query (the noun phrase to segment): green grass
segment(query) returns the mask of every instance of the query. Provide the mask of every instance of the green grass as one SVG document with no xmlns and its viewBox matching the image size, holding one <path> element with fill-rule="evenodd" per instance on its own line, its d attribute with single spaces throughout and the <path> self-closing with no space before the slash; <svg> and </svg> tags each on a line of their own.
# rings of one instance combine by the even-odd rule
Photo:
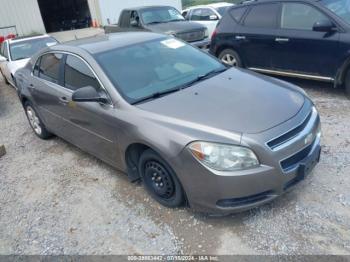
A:
<svg viewBox="0 0 350 262">
<path fill-rule="evenodd" d="M 242 1 L 240 0 L 182 0 L 182 3 L 184 8 L 187 7 L 196 5 L 200 5 L 213 3 L 218 2 L 223 2 L 238 3 Z"/>
</svg>

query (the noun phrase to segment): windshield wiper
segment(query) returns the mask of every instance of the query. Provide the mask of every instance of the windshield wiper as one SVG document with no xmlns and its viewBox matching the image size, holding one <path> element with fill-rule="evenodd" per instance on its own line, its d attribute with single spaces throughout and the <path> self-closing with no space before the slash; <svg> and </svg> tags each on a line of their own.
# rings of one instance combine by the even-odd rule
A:
<svg viewBox="0 0 350 262">
<path fill-rule="evenodd" d="M 183 89 L 192 86 L 194 84 L 206 79 L 210 77 L 221 73 L 229 69 L 225 67 L 225 68 L 218 69 L 210 71 L 208 73 L 201 75 L 200 75 L 194 79 L 187 83 L 182 86 L 181 89 Z"/>
<path fill-rule="evenodd" d="M 154 24 L 165 23 L 164 21 L 154 21 L 146 24 L 149 25 Z"/>
<path fill-rule="evenodd" d="M 134 105 L 145 101 L 150 100 L 156 99 L 166 95 L 180 91 L 182 89 L 177 87 L 178 88 L 175 88 L 159 92 L 156 92 L 150 95 L 140 99 L 132 103 L 132 105 Z"/>
</svg>

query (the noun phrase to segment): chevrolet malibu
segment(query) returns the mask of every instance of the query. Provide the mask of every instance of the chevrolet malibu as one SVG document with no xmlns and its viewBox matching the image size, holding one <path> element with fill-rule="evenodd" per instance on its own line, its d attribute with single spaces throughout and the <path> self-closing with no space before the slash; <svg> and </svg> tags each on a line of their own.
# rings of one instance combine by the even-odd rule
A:
<svg viewBox="0 0 350 262">
<path fill-rule="evenodd" d="M 320 118 L 312 102 L 300 88 L 282 81 L 241 69 L 227 68 L 216 59 L 196 48 L 172 37 L 147 32 L 131 32 L 97 37 L 49 47 L 33 57 L 25 67 L 15 74 L 19 96 L 32 129 L 39 138 L 46 139 L 54 134 L 126 173 L 131 181 L 141 180 L 151 196 L 165 206 L 172 207 L 187 205 L 199 211 L 213 213 L 229 213 L 246 210 L 270 201 L 291 189 L 310 173 L 320 159 Z"/>
</svg>

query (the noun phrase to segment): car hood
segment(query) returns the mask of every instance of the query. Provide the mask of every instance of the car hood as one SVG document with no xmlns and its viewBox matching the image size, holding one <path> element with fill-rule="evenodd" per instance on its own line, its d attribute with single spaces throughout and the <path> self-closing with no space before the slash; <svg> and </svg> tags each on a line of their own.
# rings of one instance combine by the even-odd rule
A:
<svg viewBox="0 0 350 262">
<path fill-rule="evenodd" d="M 8 65 L 8 67 L 12 75 L 14 75 L 17 70 L 22 68 L 27 64 L 30 59 L 31 58 L 26 58 L 28 59 L 23 59 L 9 62 Z"/>
<path fill-rule="evenodd" d="M 272 128 L 288 120 L 297 114 L 302 107 L 305 101 L 305 96 L 294 86 L 266 76 L 262 76 L 245 70 L 237 69 L 230 69 L 223 73 L 181 91 L 138 105 L 140 109 L 156 114 L 167 117 L 227 131 L 243 133 L 259 133 Z"/>
<path fill-rule="evenodd" d="M 202 25 L 198 23 L 194 22 L 184 21 L 177 21 L 175 22 L 162 23 L 158 24 L 146 25 L 147 29 L 151 30 L 151 31 L 159 33 L 172 34 L 194 31 L 199 30 L 205 30 L 206 28 Z"/>
</svg>

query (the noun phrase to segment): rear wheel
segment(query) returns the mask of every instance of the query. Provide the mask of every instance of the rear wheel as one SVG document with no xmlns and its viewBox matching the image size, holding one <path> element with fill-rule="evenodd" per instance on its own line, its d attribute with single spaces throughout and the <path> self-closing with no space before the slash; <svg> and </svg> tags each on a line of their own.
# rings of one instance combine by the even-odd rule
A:
<svg viewBox="0 0 350 262">
<path fill-rule="evenodd" d="M 347 98 L 349 98 L 350 100 L 350 68 L 349 68 L 346 74 L 345 81 L 345 91 Z"/>
<path fill-rule="evenodd" d="M 26 101 L 24 105 L 25 112 L 27 116 L 29 122 L 34 132 L 39 138 L 43 139 L 47 139 L 53 136 L 45 127 L 39 116 L 33 106 L 29 101 Z"/>
<path fill-rule="evenodd" d="M 219 59 L 225 64 L 232 67 L 242 67 L 242 63 L 240 58 L 236 51 L 235 51 L 231 49 L 224 49 L 219 55 Z"/>
<path fill-rule="evenodd" d="M 152 150 L 148 149 L 141 156 L 139 162 L 139 168 L 143 183 L 146 189 L 151 195 L 153 198 L 163 205 L 172 208 L 181 206 L 185 202 L 184 192 L 180 183 L 174 172 L 168 164 L 157 154 Z"/>
</svg>

